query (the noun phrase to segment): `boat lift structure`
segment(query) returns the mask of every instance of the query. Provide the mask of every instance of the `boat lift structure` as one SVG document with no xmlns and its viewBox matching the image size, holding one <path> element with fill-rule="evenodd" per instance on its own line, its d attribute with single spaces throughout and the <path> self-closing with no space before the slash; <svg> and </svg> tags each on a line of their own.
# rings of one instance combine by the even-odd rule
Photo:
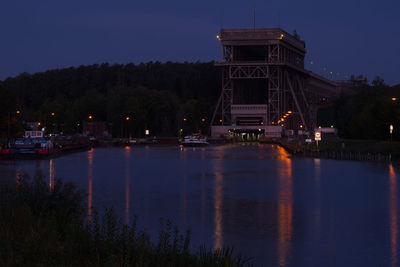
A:
<svg viewBox="0 0 400 267">
<path fill-rule="evenodd" d="M 259 130 L 265 133 L 281 133 L 282 129 L 295 131 L 300 130 L 306 132 L 316 128 L 316 114 L 319 106 L 338 98 L 340 94 L 340 87 L 336 83 L 305 69 L 304 60 L 306 52 L 305 43 L 297 34 L 291 35 L 279 28 L 269 28 L 265 29 L 223 29 L 217 37 L 222 43 L 222 61 L 215 64 L 221 69 L 222 77 L 222 90 L 211 123 L 211 136 L 217 136 L 228 133 L 228 131 L 252 131 Z"/>
</svg>

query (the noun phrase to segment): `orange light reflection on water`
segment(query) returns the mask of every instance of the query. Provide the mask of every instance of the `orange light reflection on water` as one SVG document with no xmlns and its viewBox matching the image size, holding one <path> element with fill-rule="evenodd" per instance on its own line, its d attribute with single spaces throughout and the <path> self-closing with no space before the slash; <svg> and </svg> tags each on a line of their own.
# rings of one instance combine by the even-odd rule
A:
<svg viewBox="0 0 400 267">
<path fill-rule="evenodd" d="M 390 223 L 391 245 L 392 266 L 398 266 L 397 254 L 398 244 L 398 204 L 397 191 L 398 193 L 397 184 L 397 179 L 396 174 L 392 165 L 389 165 L 389 181 L 390 201 L 389 205 L 390 209 Z"/>
<path fill-rule="evenodd" d="M 289 264 L 289 260 L 291 256 L 291 247 L 293 228 L 293 191 L 292 168 L 292 163 L 288 153 L 281 147 L 278 146 L 277 148 L 279 155 L 278 178 L 278 262 L 279 266 L 286 266 Z"/>
<path fill-rule="evenodd" d="M 87 155 L 88 161 L 88 221 L 90 222 L 92 218 L 92 192 L 93 174 L 93 149 L 90 149 L 88 152 L 88 157 Z"/>
<path fill-rule="evenodd" d="M 125 178 L 125 224 L 129 225 L 130 213 L 130 157 L 131 147 L 127 146 L 126 145 L 125 150 L 126 165 Z"/>
<path fill-rule="evenodd" d="M 204 233 L 205 218 L 206 204 L 206 190 L 205 185 L 206 175 L 207 174 L 203 173 L 201 175 L 201 215 L 202 229 L 202 233 Z"/>
<path fill-rule="evenodd" d="M 49 164 L 49 186 L 50 190 L 53 190 L 54 186 L 55 175 L 55 171 L 53 159 L 50 159 Z"/>
</svg>

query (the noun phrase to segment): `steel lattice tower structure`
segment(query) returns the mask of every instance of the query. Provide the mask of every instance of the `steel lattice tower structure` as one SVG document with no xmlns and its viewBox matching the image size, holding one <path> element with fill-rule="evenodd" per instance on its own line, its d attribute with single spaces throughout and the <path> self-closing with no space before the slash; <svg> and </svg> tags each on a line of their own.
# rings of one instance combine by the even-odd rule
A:
<svg viewBox="0 0 400 267">
<path fill-rule="evenodd" d="M 217 37 L 222 43 L 222 61 L 215 64 L 222 69 L 222 91 L 212 119 L 212 126 L 222 126 L 226 129 L 233 126 L 243 129 L 251 129 L 268 126 L 279 126 L 289 129 L 296 129 L 300 127 L 306 130 L 314 128 L 316 123 L 316 112 L 318 105 L 338 97 L 339 93 L 337 84 L 304 69 L 305 43 L 296 33 L 292 35 L 278 28 L 268 29 L 223 29 Z"/>
</svg>

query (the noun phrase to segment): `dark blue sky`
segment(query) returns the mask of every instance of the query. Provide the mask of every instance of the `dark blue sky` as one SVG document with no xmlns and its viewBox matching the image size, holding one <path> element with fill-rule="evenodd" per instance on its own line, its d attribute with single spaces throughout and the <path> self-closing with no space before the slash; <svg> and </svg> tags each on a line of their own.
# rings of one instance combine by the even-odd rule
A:
<svg viewBox="0 0 400 267">
<path fill-rule="evenodd" d="M 170 1 L 160 0 L 146 1 L 98 0 L 94 1 L 82 0 L 15 0 L 0 2 L 0 80 L 24 72 L 32 73 L 57 68 L 107 62 L 112 64 L 119 63 L 157 61 L 202 61 L 219 60 L 221 51 L 219 42 L 215 38 L 221 28 L 247 28 L 253 25 L 253 7 L 256 6 L 256 27 L 275 27 L 279 26 L 290 33 L 295 29 L 306 42 L 308 52 L 307 59 L 307 68 L 317 73 L 330 77 L 331 70 L 333 79 L 342 79 L 351 74 L 364 74 L 371 80 L 377 75 L 383 77 L 388 84 L 400 84 L 400 0 L 338 0 L 334 1 L 308 0 L 239 1 L 235 0 Z"/>
</svg>

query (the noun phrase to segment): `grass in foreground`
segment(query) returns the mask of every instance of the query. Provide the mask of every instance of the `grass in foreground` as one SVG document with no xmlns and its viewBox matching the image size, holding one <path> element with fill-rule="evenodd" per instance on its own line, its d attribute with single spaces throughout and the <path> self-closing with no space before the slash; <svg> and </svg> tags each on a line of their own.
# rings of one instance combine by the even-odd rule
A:
<svg viewBox="0 0 400 267">
<path fill-rule="evenodd" d="M 106 211 L 101 220 L 95 210 L 91 222 L 85 221 L 85 194 L 70 183 L 64 184 L 58 178 L 51 190 L 40 174 L 36 174 L 34 179 L 30 179 L 25 175 L 17 184 L 2 191 L 0 195 L 0 266 L 250 266 L 247 260 L 239 256 L 235 256 L 232 249 L 211 250 L 202 246 L 195 252 L 189 251 L 190 233 L 183 235 L 168 221 L 162 223 L 157 242 L 153 242 L 145 231 L 137 229 L 136 218 L 131 225 L 123 225 L 111 209 Z"/>
</svg>

